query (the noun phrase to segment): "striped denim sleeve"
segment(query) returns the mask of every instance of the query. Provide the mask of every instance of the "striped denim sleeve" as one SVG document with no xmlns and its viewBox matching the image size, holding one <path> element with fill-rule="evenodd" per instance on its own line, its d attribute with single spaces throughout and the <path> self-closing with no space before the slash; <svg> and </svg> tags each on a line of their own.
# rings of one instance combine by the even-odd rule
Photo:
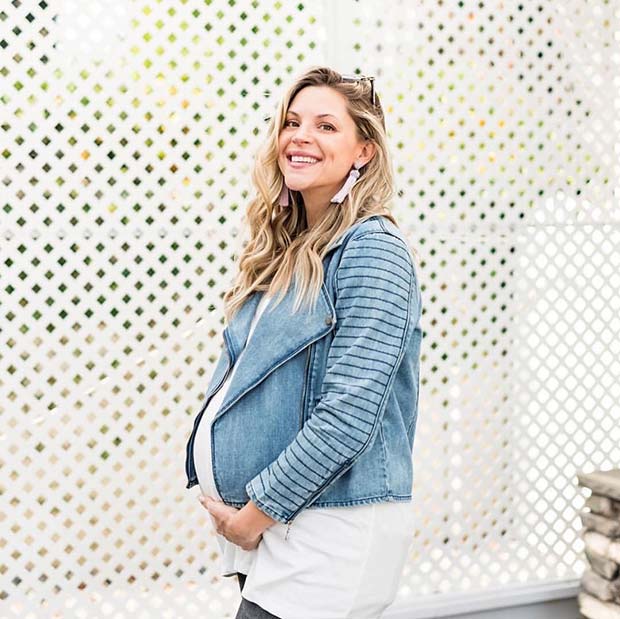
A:
<svg viewBox="0 0 620 619">
<path fill-rule="evenodd" d="M 260 509 L 278 521 L 287 523 L 312 502 L 333 482 L 350 468 L 375 439 L 379 421 L 385 408 L 392 383 L 405 349 L 409 322 L 413 319 L 411 303 L 415 296 L 415 273 L 409 249 L 400 238 L 385 232 L 369 232 L 350 240 L 344 250 L 336 274 L 336 326 L 328 355 L 321 396 L 310 417 L 291 444 L 284 449 L 277 458 L 246 485 L 247 494 Z"/>
</svg>

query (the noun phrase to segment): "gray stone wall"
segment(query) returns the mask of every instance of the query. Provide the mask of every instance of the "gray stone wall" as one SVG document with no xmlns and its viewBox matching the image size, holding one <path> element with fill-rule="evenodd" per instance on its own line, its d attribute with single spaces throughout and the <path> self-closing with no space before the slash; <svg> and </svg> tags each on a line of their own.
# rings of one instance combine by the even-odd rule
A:
<svg viewBox="0 0 620 619">
<path fill-rule="evenodd" d="M 589 619 L 620 619 L 620 468 L 606 471 L 599 471 L 587 474 L 577 474 L 579 485 L 590 489 L 592 493 L 586 502 L 585 508 L 580 514 L 583 527 L 581 534 L 585 544 L 585 549 L 588 565 L 581 578 L 581 588 L 578 598 L 579 609 L 582 617 Z"/>
</svg>

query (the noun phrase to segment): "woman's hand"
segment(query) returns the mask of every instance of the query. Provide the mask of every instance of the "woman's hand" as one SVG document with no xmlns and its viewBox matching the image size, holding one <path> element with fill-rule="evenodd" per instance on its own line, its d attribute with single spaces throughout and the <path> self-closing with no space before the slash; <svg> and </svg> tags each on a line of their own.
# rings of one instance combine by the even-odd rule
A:
<svg viewBox="0 0 620 619">
<path fill-rule="evenodd" d="M 231 542 L 245 550 L 255 549 L 261 541 L 263 531 L 276 522 L 257 508 L 251 501 L 240 510 L 208 496 L 202 496 L 198 497 L 200 502 L 209 512 L 213 524 L 217 532 Z"/>
</svg>

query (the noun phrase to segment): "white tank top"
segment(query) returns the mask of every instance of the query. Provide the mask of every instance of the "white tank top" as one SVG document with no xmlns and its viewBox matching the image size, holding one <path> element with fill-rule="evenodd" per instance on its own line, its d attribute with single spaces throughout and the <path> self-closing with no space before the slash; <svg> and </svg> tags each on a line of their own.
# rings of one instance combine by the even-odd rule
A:
<svg viewBox="0 0 620 619">
<path fill-rule="evenodd" d="M 355 506 L 307 509 L 298 514 L 287 533 L 287 525 L 277 522 L 266 530 L 257 548 L 246 551 L 215 532 L 220 551 L 220 575 L 231 576 L 238 572 L 247 575 L 242 596 L 282 619 L 317 619 L 374 618 L 380 615 L 396 596 L 398 583 L 413 535 L 413 510 L 410 502 L 384 502 Z M 237 367 L 237 362 L 217 393 L 213 396 L 204 412 L 195 436 L 194 457 L 196 473 L 202 494 L 221 499 L 216 489 L 212 470 L 210 425 L 224 398 Z M 248 336 L 248 342 L 261 315 L 271 298 L 264 295 L 257 307 Z"/>
</svg>

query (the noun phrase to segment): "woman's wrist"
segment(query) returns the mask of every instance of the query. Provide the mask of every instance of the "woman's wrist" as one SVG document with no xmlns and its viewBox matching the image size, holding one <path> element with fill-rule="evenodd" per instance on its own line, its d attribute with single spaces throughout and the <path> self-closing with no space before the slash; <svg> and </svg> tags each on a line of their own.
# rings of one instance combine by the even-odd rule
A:
<svg viewBox="0 0 620 619">
<path fill-rule="evenodd" d="M 243 528 L 252 533 L 253 536 L 257 537 L 263 533 L 268 528 L 277 522 L 277 521 L 258 508 L 254 502 L 250 500 L 243 508 L 239 510 L 237 517 L 239 518 L 240 524 Z"/>
</svg>

